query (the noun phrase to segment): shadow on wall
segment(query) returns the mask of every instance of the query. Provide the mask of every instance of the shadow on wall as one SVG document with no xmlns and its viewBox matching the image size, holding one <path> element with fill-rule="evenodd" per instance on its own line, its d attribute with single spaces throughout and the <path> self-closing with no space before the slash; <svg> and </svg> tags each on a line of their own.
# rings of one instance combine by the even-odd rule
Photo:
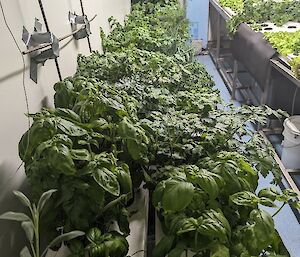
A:
<svg viewBox="0 0 300 257">
<path fill-rule="evenodd" d="M 0 239 L 1 257 L 10 257 L 15 256 L 15 252 L 20 252 L 24 246 L 26 241 L 25 234 L 21 227 L 19 222 L 0 220 Z M 0 193 L 0 214 L 9 211 L 23 212 L 25 209 L 21 203 L 17 199 L 11 190 L 7 190 L 7 187 L 10 183 L 12 179 L 10 179 L 13 174 L 9 174 L 12 169 L 3 163 L 0 166 L 0 180 L 1 184 Z M 28 188 L 25 179 L 18 189 L 28 195 Z"/>
</svg>

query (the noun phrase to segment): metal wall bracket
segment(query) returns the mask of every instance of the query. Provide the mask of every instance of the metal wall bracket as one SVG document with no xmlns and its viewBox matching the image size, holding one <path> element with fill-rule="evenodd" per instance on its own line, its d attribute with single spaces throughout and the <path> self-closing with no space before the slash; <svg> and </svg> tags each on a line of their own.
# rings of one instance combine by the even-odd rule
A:
<svg viewBox="0 0 300 257">
<path fill-rule="evenodd" d="M 73 32 L 77 30 L 77 25 L 79 24 L 84 25 L 84 28 L 81 29 L 77 32 L 73 34 L 74 38 L 77 40 L 88 37 L 91 33 L 90 27 L 90 23 L 86 15 L 79 16 L 74 13 L 69 12 L 69 19 L 71 26 Z"/>
<path fill-rule="evenodd" d="M 59 55 L 59 40 L 50 32 L 42 32 L 42 25 L 36 17 L 35 19 L 34 31 L 31 35 L 23 25 L 23 30 L 22 39 L 26 46 L 28 50 L 38 46 L 46 44 L 50 44 L 49 49 L 43 51 L 39 50 L 34 51 L 30 53 L 30 78 L 37 84 L 37 70 L 38 64 L 45 64 L 46 60 L 51 59 L 56 59 Z"/>
</svg>

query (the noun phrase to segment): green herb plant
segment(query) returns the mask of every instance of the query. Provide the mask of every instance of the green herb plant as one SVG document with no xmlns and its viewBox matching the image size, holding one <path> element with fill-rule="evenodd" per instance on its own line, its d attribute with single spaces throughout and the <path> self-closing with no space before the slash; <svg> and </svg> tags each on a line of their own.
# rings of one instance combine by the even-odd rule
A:
<svg viewBox="0 0 300 257">
<path fill-rule="evenodd" d="M 272 32 L 264 33 L 264 35 L 268 40 L 278 51 L 278 52 L 284 56 L 288 56 L 290 60 L 289 62 L 291 66 L 293 72 L 297 78 L 300 78 L 299 71 L 300 61 L 299 63 L 300 45 L 300 31 L 295 31 L 297 32 Z"/>
<path fill-rule="evenodd" d="M 30 116 L 34 119 L 32 126 L 23 136 L 19 145 L 20 158 L 25 162 L 25 171 L 36 199 L 46 190 L 53 188 L 59 189 L 49 208 L 46 222 L 53 225 L 52 232 L 58 226 L 64 226 L 66 232 L 79 228 L 89 235 L 84 239 L 71 241 L 69 245 L 74 257 L 83 257 L 86 253 L 92 256 L 116 256 L 125 257 L 128 249 L 125 238 L 130 233 L 127 207 L 131 200 L 134 191 L 144 179 L 147 187 L 153 192 L 153 203 L 160 217 L 166 237 L 154 251 L 153 256 L 180 256 L 183 250 L 192 249 L 197 257 L 215 256 L 248 257 L 264 255 L 286 254 L 282 249 L 281 241 L 275 229 L 271 215 L 259 209 L 259 205 L 271 205 L 269 198 L 256 193 L 258 177 L 273 173 L 275 185 L 281 180 L 280 172 L 273 157 L 275 151 L 251 126 L 258 124 L 265 125 L 270 115 L 281 119 L 286 115 L 281 111 L 274 111 L 266 106 L 257 107 L 247 106 L 238 107 L 223 104 L 210 76 L 204 68 L 194 57 L 194 51 L 187 43 L 189 38 L 187 23 L 177 0 L 166 0 L 135 4 L 123 25 L 110 18 L 111 33 L 107 36 L 101 31 L 103 53 L 95 52 L 88 56 L 78 55 L 78 67 L 75 75 L 55 84 L 55 109 L 45 109 Z M 278 193 L 277 200 L 283 199 L 283 203 L 294 200 L 295 196 L 292 192 L 286 192 L 286 198 Z M 121 233 L 110 232 L 111 221 L 117 221 Z M 256 242 L 250 246 L 250 238 Z M 269 233 L 263 234 L 263 227 Z"/>
<path fill-rule="evenodd" d="M 40 225 L 41 215 L 47 202 L 50 198 L 57 190 L 52 189 L 42 194 L 39 200 L 37 205 L 31 202 L 22 192 L 18 191 L 14 191 L 15 196 L 19 199 L 22 204 L 30 210 L 30 216 L 24 213 L 16 212 L 7 212 L 1 215 L 0 214 L 0 219 L 7 220 L 16 221 L 21 222 L 21 225 L 25 233 L 30 246 L 30 250 L 26 245 L 20 252 L 20 257 L 44 257 L 50 248 L 56 246 L 62 242 L 71 240 L 84 235 L 85 233 L 81 231 L 73 231 L 59 235 L 50 242 L 42 252 L 40 249 L 40 237 L 41 239 L 40 230 Z"/>
<path fill-rule="evenodd" d="M 268 1 L 262 0 L 241 0 L 237 1 L 227 0 L 220 0 L 220 4 L 225 7 L 229 7 L 237 13 L 229 20 L 227 25 L 229 32 L 231 35 L 235 33 L 238 26 L 243 22 L 247 23 L 255 30 L 262 31 L 262 24 L 266 22 L 274 23 L 278 26 L 281 26 L 290 21 L 296 22 L 300 22 L 299 14 L 300 6 L 300 1 L 286 0 L 279 1 L 269 0 Z M 272 45 L 277 49 L 279 53 L 285 56 L 291 55 L 298 56 L 300 43 L 299 38 L 299 31 L 294 32 L 264 32 L 265 36 Z M 298 68 L 299 64 L 298 58 L 293 58 L 290 62 L 291 68 L 296 77 L 299 78 Z"/>
</svg>

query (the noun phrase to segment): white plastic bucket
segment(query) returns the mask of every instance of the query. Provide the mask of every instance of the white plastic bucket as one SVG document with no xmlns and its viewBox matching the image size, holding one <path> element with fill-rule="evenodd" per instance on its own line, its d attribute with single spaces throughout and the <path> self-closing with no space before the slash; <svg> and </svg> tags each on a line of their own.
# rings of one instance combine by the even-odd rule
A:
<svg viewBox="0 0 300 257">
<path fill-rule="evenodd" d="M 300 115 L 295 115 L 297 116 L 292 116 L 286 119 L 285 120 L 283 126 L 284 124 L 284 129 L 283 133 L 284 139 L 282 145 L 283 146 L 281 160 L 286 169 L 300 169 Z"/>
</svg>

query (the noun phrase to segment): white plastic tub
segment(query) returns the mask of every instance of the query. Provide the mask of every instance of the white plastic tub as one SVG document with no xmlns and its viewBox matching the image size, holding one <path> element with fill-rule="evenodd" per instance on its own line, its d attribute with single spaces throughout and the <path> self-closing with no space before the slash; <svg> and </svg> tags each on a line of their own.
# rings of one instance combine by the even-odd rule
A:
<svg viewBox="0 0 300 257">
<path fill-rule="evenodd" d="M 281 160 L 286 169 L 291 169 L 293 170 L 300 169 L 300 115 L 296 115 L 298 116 L 292 116 L 284 120 L 284 129 L 283 133 L 284 139 L 282 145 L 283 146 Z"/>
</svg>

